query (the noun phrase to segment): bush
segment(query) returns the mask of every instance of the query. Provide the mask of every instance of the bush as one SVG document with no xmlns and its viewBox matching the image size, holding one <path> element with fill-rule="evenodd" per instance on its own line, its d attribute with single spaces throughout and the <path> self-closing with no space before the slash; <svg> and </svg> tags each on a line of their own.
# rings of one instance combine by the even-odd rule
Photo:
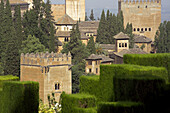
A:
<svg viewBox="0 0 170 113">
<path fill-rule="evenodd" d="M 168 74 L 169 80 L 170 82 L 170 53 L 163 53 L 159 54 L 139 54 L 141 55 L 137 54 L 128 54 L 124 55 L 123 60 L 124 58 L 124 63 L 127 64 L 133 64 L 137 65 L 150 66 L 160 67 L 164 67 L 168 70 Z"/>
<path fill-rule="evenodd" d="M 98 109 L 98 113 L 144 113 L 144 107 L 142 103 L 130 102 L 101 102 L 100 104 L 99 102 Z"/>
<path fill-rule="evenodd" d="M 61 95 L 62 101 L 61 103 L 62 107 L 62 113 L 76 113 L 75 110 L 75 108 L 86 108 L 84 109 L 96 107 L 96 100 L 95 96 L 90 95 L 86 94 L 69 94 L 71 95 L 65 94 L 64 93 Z M 79 113 L 79 110 L 78 111 Z"/>
<path fill-rule="evenodd" d="M 2 85 L 4 81 L 19 81 L 19 77 L 11 75 L 6 75 L 4 76 L 0 76 L 0 90 L 2 87 Z"/>
<path fill-rule="evenodd" d="M 100 83 L 99 80 L 99 76 L 98 75 L 95 75 L 91 76 L 81 76 L 80 79 L 80 93 L 87 93 L 91 95 L 95 95 L 97 99 L 97 101 L 101 101 L 102 96 L 101 93 L 101 85 L 98 83 Z"/>
<path fill-rule="evenodd" d="M 100 79 L 100 84 L 98 85 L 101 85 L 102 93 L 101 91 L 102 98 L 101 100 L 105 102 L 112 102 L 116 100 L 115 97 L 115 89 L 114 85 L 115 85 L 114 81 L 113 81 L 115 77 L 124 78 L 132 78 L 130 79 L 136 78 L 141 79 L 146 77 L 146 79 L 152 78 L 155 77 L 159 78 L 164 81 L 168 82 L 167 70 L 165 68 L 147 67 L 135 65 L 131 65 L 125 64 L 116 65 L 112 64 L 114 65 L 101 65 L 100 68 L 101 69 L 100 74 L 101 72 Z M 116 92 L 118 92 L 117 90 Z"/>
<path fill-rule="evenodd" d="M 3 88 L 3 92 L 1 96 L 1 109 L 0 113 L 38 113 L 39 99 L 39 84 L 36 82 L 15 82 L 17 81 L 11 82 L 12 81 L 8 82 L 4 82 Z"/>
<path fill-rule="evenodd" d="M 76 107 L 72 110 L 74 110 L 74 113 L 97 113 L 97 112 L 96 108 L 78 108 Z"/>
</svg>

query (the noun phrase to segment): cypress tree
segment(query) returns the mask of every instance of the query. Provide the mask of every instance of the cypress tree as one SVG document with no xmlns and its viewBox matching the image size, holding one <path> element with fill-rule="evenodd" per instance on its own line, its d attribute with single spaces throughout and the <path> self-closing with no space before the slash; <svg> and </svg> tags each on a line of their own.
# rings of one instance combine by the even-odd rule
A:
<svg viewBox="0 0 170 113">
<path fill-rule="evenodd" d="M 90 20 L 94 21 L 95 20 L 94 16 L 93 9 L 91 9 L 91 14 L 89 18 L 90 18 Z"/>
<path fill-rule="evenodd" d="M 0 46 L 1 44 L 0 49 L 0 61 L 1 63 L 1 59 L 4 48 L 3 34 L 3 30 L 4 16 L 4 4 L 3 0 L 1 0 L 0 7 L 0 18 L 1 16 L 0 21 Z"/>
<path fill-rule="evenodd" d="M 89 21 L 88 17 L 87 16 L 87 11 L 85 14 L 85 21 Z"/>
<path fill-rule="evenodd" d="M 90 54 L 96 54 L 96 50 L 94 41 L 94 37 L 92 36 L 91 35 L 89 42 L 88 40 L 87 48 Z"/>
<path fill-rule="evenodd" d="M 55 47 L 56 40 L 55 42 L 55 37 L 54 33 L 55 35 L 54 27 L 53 26 L 49 27 L 51 28 L 50 35 L 49 48 L 49 52 L 53 52 L 51 51 L 56 52 L 58 51 L 54 48 L 59 48 L 57 47 L 59 46 Z"/>
<path fill-rule="evenodd" d="M 118 33 L 120 32 L 124 32 L 124 23 L 123 12 L 121 10 L 121 12 L 117 14 L 117 21 Z"/>
</svg>

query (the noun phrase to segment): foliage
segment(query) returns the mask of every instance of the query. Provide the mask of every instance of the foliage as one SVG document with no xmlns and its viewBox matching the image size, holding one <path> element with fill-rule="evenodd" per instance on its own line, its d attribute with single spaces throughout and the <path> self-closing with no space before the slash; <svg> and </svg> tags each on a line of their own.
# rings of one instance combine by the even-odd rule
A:
<svg viewBox="0 0 170 113">
<path fill-rule="evenodd" d="M 113 14 L 109 12 L 111 11 L 107 10 L 107 13 L 105 17 L 105 13 L 103 9 L 102 13 L 98 29 L 97 34 L 98 34 L 96 40 L 97 43 L 104 44 L 111 44 L 115 43 L 114 40 L 113 36 L 114 36 L 120 32 L 124 32 L 124 25 L 123 18 L 123 14 L 122 12 L 116 16 Z"/>
<path fill-rule="evenodd" d="M 95 20 L 94 16 L 93 9 L 91 9 L 91 13 L 89 18 L 90 18 L 91 21 L 94 21 Z"/>
<path fill-rule="evenodd" d="M 3 76 L 0 76 L 0 88 L 4 87 L 3 86 L 3 82 L 6 81 L 19 81 L 19 77 L 11 75 L 7 75 Z"/>
<path fill-rule="evenodd" d="M 4 70 L 1 63 L 0 64 L 0 76 L 4 74 Z"/>
<path fill-rule="evenodd" d="M 89 21 L 87 14 L 87 11 L 85 14 L 85 21 Z"/>
<path fill-rule="evenodd" d="M 159 53 L 170 53 L 170 21 L 166 22 L 168 21 L 164 21 L 164 23 L 161 23 L 159 27 L 159 29 L 156 33 L 155 38 L 155 44 L 156 52 Z"/>
<path fill-rule="evenodd" d="M 133 48 L 134 46 L 134 35 L 132 33 L 132 24 L 127 23 L 127 24 L 126 28 L 124 32 L 130 37 L 129 42 L 129 48 Z"/>
<path fill-rule="evenodd" d="M 12 81 L 14 82 L 4 82 L 3 85 L 3 92 L 1 93 L 0 108 L 0 112 L 3 113 L 14 113 L 12 112 L 19 113 L 36 113 L 38 112 L 39 98 L 39 84 L 36 82 L 16 82 Z"/>
<path fill-rule="evenodd" d="M 87 48 L 90 54 L 95 54 L 96 52 L 95 44 L 94 39 L 93 35 L 92 37 L 91 35 L 89 42 L 88 40 Z"/>
<path fill-rule="evenodd" d="M 38 38 L 37 38 L 34 36 L 29 35 L 27 39 L 28 40 L 23 41 L 21 47 L 20 53 L 25 53 L 23 54 L 29 53 L 44 52 L 46 51 L 45 46 L 40 43 Z"/>
<path fill-rule="evenodd" d="M 84 59 L 88 57 L 89 54 L 87 49 L 84 43 L 83 45 L 81 41 L 80 33 L 78 25 L 78 22 L 75 29 L 75 26 L 73 26 L 73 30 L 71 32 L 71 36 L 70 41 L 63 46 L 62 54 L 63 53 L 69 54 L 68 53 L 70 52 L 72 56 L 72 63 L 74 66 L 72 68 L 72 92 L 75 93 L 79 92 L 79 77 L 84 74 L 85 68 L 85 63 Z"/>
<path fill-rule="evenodd" d="M 96 106 L 96 98 L 94 96 L 86 94 L 69 94 L 71 95 L 65 94 L 63 93 L 61 97 L 62 99 L 61 103 L 62 105 L 62 112 L 65 113 L 80 113 L 80 111 L 78 110 L 76 110 L 78 112 L 75 112 L 75 107 L 76 109 L 77 107 L 80 108 L 92 108 Z M 86 111 L 85 113 L 87 113 Z"/>
<path fill-rule="evenodd" d="M 170 82 L 170 54 L 168 53 L 163 53 L 161 54 L 153 54 L 137 55 L 138 54 L 134 55 L 136 54 L 131 55 L 133 54 L 129 55 L 124 55 L 124 63 L 127 64 L 133 64 L 137 65 L 150 66 L 160 67 L 164 67 L 168 70 L 168 74 L 169 80 Z"/>
<path fill-rule="evenodd" d="M 140 47 L 142 50 L 146 47 L 145 46 L 143 43 L 142 46 Z"/>
<path fill-rule="evenodd" d="M 144 113 L 144 108 L 143 104 L 135 102 L 101 102 L 100 104 L 99 102 L 98 109 L 98 113 L 114 113 L 112 112 L 119 113 Z"/>
</svg>

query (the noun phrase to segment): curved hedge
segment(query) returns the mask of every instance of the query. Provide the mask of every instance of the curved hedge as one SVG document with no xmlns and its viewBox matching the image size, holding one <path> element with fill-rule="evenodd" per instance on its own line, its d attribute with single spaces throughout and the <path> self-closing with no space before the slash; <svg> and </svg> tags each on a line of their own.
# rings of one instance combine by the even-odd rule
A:
<svg viewBox="0 0 170 113">
<path fill-rule="evenodd" d="M 130 102 L 101 102 L 100 104 L 99 102 L 98 109 L 98 113 L 144 113 L 145 109 L 144 111 L 144 107 L 142 103 Z"/>
<path fill-rule="evenodd" d="M 169 80 L 170 82 L 170 53 L 161 53 L 157 54 L 139 54 L 141 55 L 137 54 L 127 54 L 123 56 L 124 63 L 127 64 L 133 64 L 137 65 L 150 66 L 160 67 L 164 67 L 168 70 L 168 74 Z"/>
<path fill-rule="evenodd" d="M 96 100 L 95 96 L 87 94 L 67 94 L 63 93 L 61 96 L 62 100 L 61 102 L 62 108 L 62 113 L 78 113 L 83 110 L 85 113 L 86 113 L 86 111 L 85 109 L 89 108 L 93 108 L 96 107 Z M 85 108 L 83 109 L 85 110 L 81 109 L 76 110 L 76 108 Z M 88 111 L 90 109 L 87 110 Z"/>
<path fill-rule="evenodd" d="M 38 113 L 39 99 L 39 83 L 35 82 L 21 82 L 11 81 L 9 82 L 4 82 L 3 88 L 3 92 L 1 92 L 1 106 L 0 104 L 1 110 L 0 108 L 0 113 Z"/>
</svg>

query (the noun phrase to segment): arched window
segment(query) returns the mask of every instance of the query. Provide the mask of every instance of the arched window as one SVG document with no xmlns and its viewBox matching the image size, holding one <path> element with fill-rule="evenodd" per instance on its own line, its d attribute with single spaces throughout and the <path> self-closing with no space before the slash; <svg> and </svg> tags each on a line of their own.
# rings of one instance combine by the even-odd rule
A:
<svg viewBox="0 0 170 113">
<path fill-rule="evenodd" d="M 143 31 L 143 28 L 141 28 L 141 31 Z"/>
<path fill-rule="evenodd" d="M 125 43 L 125 47 L 127 47 L 127 43 Z"/>
<path fill-rule="evenodd" d="M 55 90 L 59 90 L 60 88 L 60 83 L 56 83 L 55 86 Z"/>
<path fill-rule="evenodd" d="M 124 43 L 122 43 L 122 47 L 124 47 Z"/>
<path fill-rule="evenodd" d="M 140 31 L 139 27 L 137 30 L 138 31 Z"/>
<path fill-rule="evenodd" d="M 145 28 L 145 31 L 147 31 L 147 28 Z"/>
<path fill-rule="evenodd" d="M 134 31 L 136 31 L 136 28 L 134 28 Z"/>
<path fill-rule="evenodd" d="M 151 28 L 149 28 L 149 31 L 151 31 Z"/>
<path fill-rule="evenodd" d="M 119 43 L 119 47 L 121 47 L 121 43 Z"/>
</svg>

